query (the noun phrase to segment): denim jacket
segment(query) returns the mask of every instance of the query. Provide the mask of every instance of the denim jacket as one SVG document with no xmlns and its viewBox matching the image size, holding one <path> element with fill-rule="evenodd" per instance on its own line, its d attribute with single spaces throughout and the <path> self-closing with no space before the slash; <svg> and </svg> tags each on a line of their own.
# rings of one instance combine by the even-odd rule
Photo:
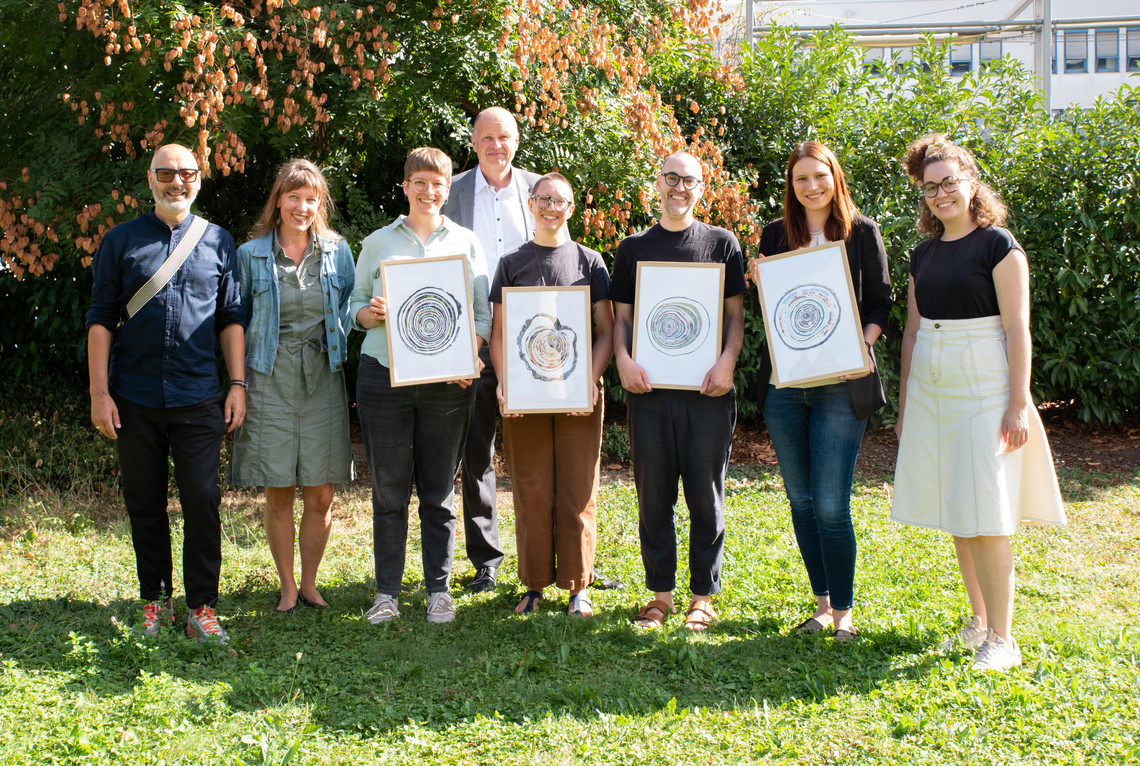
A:
<svg viewBox="0 0 1140 766">
<path fill-rule="evenodd" d="M 246 366 L 264 374 L 272 374 L 277 351 L 280 322 L 280 302 L 273 245 L 275 235 L 271 232 L 241 246 L 237 251 L 238 271 L 243 308 L 246 313 Z M 347 357 L 347 332 L 350 327 L 348 305 L 354 282 L 355 266 L 347 241 L 320 239 L 317 244 L 321 252 L 320 278 L 325 308 L 325 338 L 330 366 L 333 372 L 340 371 Z"/>
</svg>

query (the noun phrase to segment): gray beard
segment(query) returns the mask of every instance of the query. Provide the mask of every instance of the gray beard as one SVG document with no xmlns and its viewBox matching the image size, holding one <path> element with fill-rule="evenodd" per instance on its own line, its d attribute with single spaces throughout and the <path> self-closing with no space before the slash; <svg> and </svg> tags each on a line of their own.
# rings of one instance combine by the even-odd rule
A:
<svg viewBox="0 0 1140 766">
<path fill-rule="evenodd" d="M 185 198 L 181 201 L 174 203 L 169 202 L 152 193 L 156 206 L 167 212 L 180 215 L 189 211 L 193 203 L 196 199 L 196 193 L 192 196 Z"/>
</svg>

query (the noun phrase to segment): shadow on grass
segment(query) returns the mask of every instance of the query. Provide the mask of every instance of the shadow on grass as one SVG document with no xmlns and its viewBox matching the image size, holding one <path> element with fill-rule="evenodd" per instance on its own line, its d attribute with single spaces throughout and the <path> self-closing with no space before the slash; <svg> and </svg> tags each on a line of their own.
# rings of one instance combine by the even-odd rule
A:
<svg viewBox="0 0 1140 766">
<path fill-rule="evenodd" d="M 304 609 L 293 616 L 274 615 L 276 589 L 241 590 L 223 599 L 219 610 L 232 637 L 229 646 L 201 645 L 182 637 L 185 604 L 178 604 L 179 623 L 156 637 L 134 637 L 125 626 L 138 622 L 137 601 L 118 600 L 106 605 L 67 599 L 23 600 L 0 605 L 0 655 L 27 672 L 69 673 L 68 688 L 103 695 L 129 693 L 150 675 L 165 674 L 184 681 L 226 684 L 225 704 L 236 711 L 254 712 L 300 700 L 310 709 L 310 723 L 326 730 L 374 736 L 413 722 L 436 729 L 484 715 L 519 722 L 549 715 L 594 718 L 598 713 L 635 715 L 653 713 L 675 700 L 678 707 L 733 709 L 766 699 L 775 704 L 791 699 L 822 701 L 831 695 L 868 693 L 901 677 L 922 676 L 938 660 L 919 639 L 894 632 L 868 632 L 854 645 L 842 646 L 823 636 L 784 635 L 787 626 L 768 616 L 725 616 L 701 636 L 684 630 L 681 615 L 672 615 L 662 631 L 644 631 L 632 625 L 633 602 L 599 608 L 599 616 L 586 621 L 566 616 L 565 594 L 552 591 L 534 615 L 513 615 L 518 593 L 503 585 L 496 593 L 457 597 L 458 619 L 447 626 L 426 623 L 423 588 L 404 593 L 399 620 L 375 627 L 362 618 L 374 595 L 365 584 L 325 589 L 329 610 Z"/>
</svg>

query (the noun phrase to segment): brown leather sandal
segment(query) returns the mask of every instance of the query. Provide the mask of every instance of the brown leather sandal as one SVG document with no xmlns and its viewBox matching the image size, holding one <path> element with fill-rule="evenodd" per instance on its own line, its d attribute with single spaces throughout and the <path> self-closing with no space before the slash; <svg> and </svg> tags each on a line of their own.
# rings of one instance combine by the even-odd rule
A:
<svg viewBox="0 0 1140 766">
<path fill-rule="evenodd" d="M 674 613 L 676 610 L 673 605 L 660 600 L 654 599 L 641 609 L 634 619 L 635 624 L 646 629 L 657 629 L 662 627 L 669 613 Z"/>
<path fill-rule="evenodd" d="M 711 622 L 716 616 L 715 612 L 709 602 L 701 602 L 696 601 L 691 602 L 685 617 L 685 627 L 690 630 L 697 631 L 702 631 L 706 630 Z"/>
</svg>

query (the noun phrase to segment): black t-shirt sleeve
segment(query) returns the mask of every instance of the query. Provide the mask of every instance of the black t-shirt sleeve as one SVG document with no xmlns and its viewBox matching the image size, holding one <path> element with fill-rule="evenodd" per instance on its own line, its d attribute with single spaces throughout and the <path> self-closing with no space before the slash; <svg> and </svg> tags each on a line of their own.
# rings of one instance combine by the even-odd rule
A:
<svg viewBox="0 0 1140 766">
<path fill-rule="evenodd" d="M 744 274 L 743 255 L 737 238 L 730 232 L 725 231 L 725 245 L 726 251 L 725 262 L 725 286 L 724 297 L 729 298 L 744 294 L 747 290 Z"/>
<path fill-rule="evenodd" d="M 636 286 L 635 281 L 635 271 L 636 265 L 629 237 L 619 243 L 614 260 L 613 273 L 610 285 L 610 298 L 614 301 L 629 304 L 635 303 Z"/>
</svg>

